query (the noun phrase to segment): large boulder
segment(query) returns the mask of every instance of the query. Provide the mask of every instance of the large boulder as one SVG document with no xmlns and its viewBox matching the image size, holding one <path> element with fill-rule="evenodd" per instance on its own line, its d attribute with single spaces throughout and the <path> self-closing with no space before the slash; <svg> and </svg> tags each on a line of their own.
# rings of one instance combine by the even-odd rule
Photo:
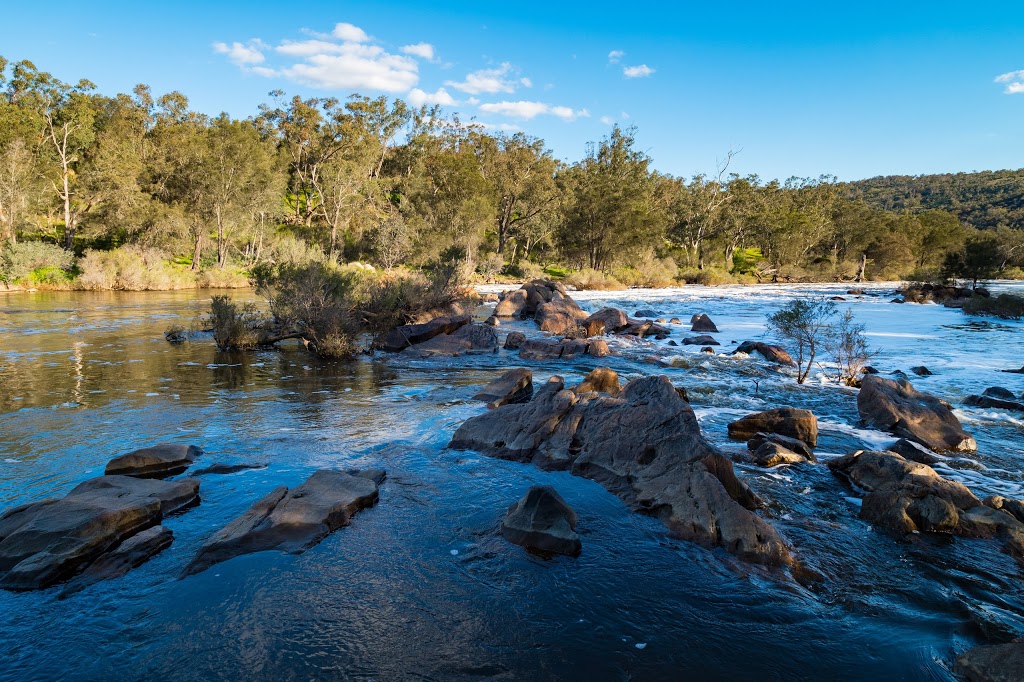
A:
<svg viewBox="0 0 1024 682">
<path fill-rule="evenodd" d="M 1024 642 L 1013 642 L 1002 644 L 981 646 L 970 650 L 960 655 L 956 660 L 954 670 L 968 682 L 1019 682 L 1024 679 Z"/>
<path fill-rule="evenodd" d="M 203 451 L 196 445 L 162 444 L 156 446 L 140 449 L 112 459 L 106 466 L 105 475 L 125 475 L 149 478 L 164 478 L 185 471 Z"/>
<path fill-rule="evenodd" d="M 605 332 L 612 333 L 617 332 L 627 327 L 629 323 L 629 319 L 626 313 L 621 309 L 606 307 L 597 311 L 585 319 L 585 324 L 589 324 L 593 322 L 602 322 L 604 326 Z"/>
<path fill-rule="evenodd" d="M 636 510 L 658 517 L 676 536 L 708 546 L 720 546 L 746 560 L 768 564 L 790 564 L 793 560 L 782 537 L 752 510 L 762 504 L 755 494 L 735 475 L 732 464 L 703 438 L 692 409 L 665 376 L 647 376 L 630 382 L 615 396 L 590 391 L 579 394 L 565 389 L 562 379 L 554 376 L 528 403 L 502 407 L 465 421 L 456 432 L 449 446 L 456 449 L 472 449 L 489 456 L 531 463 L 545 469 L 569 469 L 573 473 L 599 482 Z"/>
<path fill-rule="evenodd" d="M 102 555 L 66 585 L 60 596 L 64 598 L 98 582 L 123 576 L 132 569 L 141 565 L 171 545 L 173 541 L 173 534 L 171 530 L 159 524 L 130 537 L 112 551 Z"/>
<path fill-rule="evenodd" d="M 772 466 L 776 464 L 767 464 L 763 461 L 778 455 L 779 459 L 774 463 L 783 463 L 783 460 L 789 460 L 784 463 L 795 463 L 799 461 L 815 462 L 816 458 L 812 450 L 804 441 L 794 438 L 779 434 L 759 432 L 747 441 L 748 450 L 754 453 L 755 461 L 765 466 Z M 789 457 L 788 454 L 795 455 L 799 460 Z"/>
<path fill-rule="evenodd" d="M 812 448 L 816 446 L 818 430 L 816 417 L 808 410 L 789 407 L 784 407 L 748 415 L 727 425 L 730 438 L 746 440 L 754 437 L 759 433 L 777 434 L 800 440 Z"/>
<path fill-rule="evenodd" d="M 779 346 L 753 341 L 743 341 L 733 352 L 733 354 L 740 353 L 751 354 L 756 352 L 769 361 L 777 364 L 796 367 L 796 363 L 786 350 Z"/>
<path fill-rule="evenodd" d="M 383 349 L 392 352 L 397 352 L 416 344 L 420 344 L 442 334 L 452 334 L 461 327 L 470 323 L 472 317 L 468 315 L 438 317 L 424 323 L 402 325 L 393 329 L 385 335 L 380 344 Z"/>
<path fill-rule="evenodd" d="M 353 515 L 377 502 L 379 486 L 386 474 L 380 470 L 349 472 L 331 470 L 318 470 L 302 484 L 290 490 L 283 485 L 275 489 L 207 540 L 183 572 L 182 577 L 202 572 L 211 566 L 237 556 L 272 549 L 298 554 L 317 544 L 330 533 L 349 524 Z"/>
<path fill-rule="evenodd" d="M 159 524 L 165 515 L 198 501 L 199 482 L 193 479 L 168 482 L 124 476 L 104 476 L 85 481 L 62 498 L 46 500 L 10 509 L 0 517 L 0 587 L 15 590 L 39 589 L 68 578 L 82 568 L 138 533 Z"/>
<path fill-rule="evenodd" d="M 555 292 L 550 301 L 541 304 L 537 307 L 535 318 L 540 330 L 557 335 L 564 335 L 575 333 L 578 328 L 588 316 L 572 299 Z"/>
<path fill-rule="evenodd" d="M 701 313 L 692 319 L 691 331 L 701 333 L 718 333 L 719 331 L 716 325 L 707 314 Z"/>
<path fill-rule="evenodd" d="M 493 327 L 485 324 L 468 324 L 460 327 L 451 333 L 438 335 L 422 343 L 417 344 L 405 350 L 405 353 L 425 357 L 442 355 L 447 356 L 458 356 L 467 353 L 473 353 L 494 352 L 498 347 L 497 335 Z"/>
<path fill-rule="evenodd" d="M 507 514 L 501 525 L 502 535 L 512 543 L 543 552 L 575 556 L 579 554 L 581 549 L 581 541 L 575 530 L 577 523 L 577 515 L 560 495 L 551 486 L 533 486 L 522 499 L 510 506 Z"/>
<path fill-rule="evenodd" d="M 598 367 L 590 372 L 581 383 L 572 389 L 577 395 L 592 391 L 614 395 L 620 391 L 620 385 L 617 373 L 613 370 L 607 367 Z"/>
<path fill-rule="evenodd" d="M 861 518 L 895 533 L 938 532 L 979 538 L 1003 536 L 1010 552 L 1019 558 L 1024 556 L 1024 524 L 1002 504 L 997 508 L 982 504 L 974 494 L 961 483 L 940 477 L 930 466 L 907 460 L 894 452 L 858 451 L 828 462 L 830 469 L 850 482 L 856 490 L 865 492 L 859 513 Z"/>
<path fill-rule="evenodd" d="M 533 393 L 532 371 L 525 368 L 517 368 L 507 372 L 497 379 L 489 383 L 479 392 L 474 396 L 474 400 L 481 400 L 487 403 L 487 407 L 492 409 L 506 404 L 523 402 L 529 400 Z"/>
<path fill-rule="evenodd" d="M 498 318 L 505 317 L 520 317 L 526 304 L 527 294 L 525 290 L 521 289 L 505 294 L 497 304 L 494 309 L 493 315 Z"/>
<path fill-rule="evenodd" d="M 975 451 L 977 447 L 975 440 L 963 430 L 959 421 L 946 404 L 935 396 L 915 390 L 907 380 L 894 381 L 873 375 L 863 377 L 857 403 L 859 413 L 868 425 L 920 443 L 935 451 Z"/>
</svg>

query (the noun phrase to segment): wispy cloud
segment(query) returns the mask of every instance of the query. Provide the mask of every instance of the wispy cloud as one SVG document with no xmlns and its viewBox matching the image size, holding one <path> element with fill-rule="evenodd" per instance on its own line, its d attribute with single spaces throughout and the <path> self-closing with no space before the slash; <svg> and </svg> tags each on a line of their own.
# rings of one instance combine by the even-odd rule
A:
<svg viewBox="0 0 1024 682">
<path fill-rule="evenodd" d="M 495 68 L 478 70 L 467 74 L 464 81 L 446 81 L 445 85 L 452 87 L 468 94 L 484 94 L 513 93 L 519 86 L 532 87 L 530 79 L 517 77 L 516 70 L 510 63 L 506 62 Z"/>
<path fill-rule="evenodd" d="M 626 78 L 637 78 L 648 77 L 654 73 L 655 73 L 655 69 L 652 68 L 645 64 L 641 64 L 636 66 L 623 67 L 623 73 Z"/>
<path fill-rule="evenodd" d="M 415 107 L 419 107 L 425 104 L 432 105 L 453 106 L 459 103 L 442 87 L 433 93 L 429 93 L 419 88 L 415 88 L 409 91 L 406 96 L 407 102 Z"/>
<path fill-rule="evenodd" d="M 621 58 L 625 56 L 625 52 L 621 50 L 613 50 L 608 53 L 608 61 L 612 64 L 616 64 L 620 62 Z"/>
<path fill-rule="evenodd" d="M 435 49 L 433 45 L 425 42 L 408 45 L 401 47 L 401 52 L 412 56 L 416 56 L 429 61 L 435 61 Z"/>
<path fill-rule="evenodd" d="M 615 118 L 611 116 L 603 116 L 600 118 L 600 122 L 605 125 L 611 125 L 615 123 Z"/>
<path fill-rule="evenodd" d="M 1005 73 L 998 76 L 993 81 L 997 83 L 1005 84 L 1004 94 L 1024 94 L 1024 70 L 1018 70 Z"/>
<path fill-rule="evenodd" d="M 532 119 L 540 115 L 551 115 L 566 121 L 573 121 L 582 117 L 589 117 L 590 113 L 586 109 L 576 110 L 566 106 L 555 106 L 543 102 L 531 101 L 505 101 L 501 102 L 481 104 L 479 108 L 482 112 L 501 115 L 528 120 Z"/>
<path fill-rule="evenodd" d="M 254 39 L 245 44 L 236 41 L 229 45 L 223 42 L 214 42 L 212 46 L 216 53 L 226 55 L 229 61 L 238 66 L 243 67 L 262 63 L 266 60 L 263 51 L 266 47 L 259 39 Z"/>
<path fill-rule="evenodd" d="M 364 30 L 350 23 L 341 22 L 336 24 L 332 32 L 333 36 L 345 42 L 354 42 L 358 43 L 369 42 L 370 38 Z"/>
</svg>

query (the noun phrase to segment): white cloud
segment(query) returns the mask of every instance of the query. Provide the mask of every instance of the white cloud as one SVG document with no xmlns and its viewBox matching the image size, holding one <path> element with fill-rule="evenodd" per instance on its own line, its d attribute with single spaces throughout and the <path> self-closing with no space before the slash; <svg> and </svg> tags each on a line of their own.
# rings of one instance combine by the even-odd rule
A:
<svg viewBox="0 0 1024 682">
<path fill-rule="evenodd" d="M 335 25 L 332 34 L 337 38 L 347 42 L 353 42 L 360 43 L 369 42 L 370 39 L 364 30 L 350 23 L 341 22 Z"/>
<path fill-rule="evenodd" d="M 620 117 L 624 120 L 627 120 L 631 117 L 628 113 L 624 111 L 620 113 Z"/>
<path fill-rule="evenodd" d="M 410 90 L 406 97 L 407 102 L 415 107 L 419 107 L 425 104 L 434 105 L 453 106 L 459 104 L 443 87 L 438 89 L 435 93 L 429 93 L 417 88 Z"/>
<path fill-rule="evenodd" d="M 995 78 L 993 82 L 1006 84 L 1004 91 L 1005 94 L 1024 94 L 1024 70 L 1019 70 L 1001 74 Z"/>
<path fill-rule="evenodd" d="M 429 61 L 435 61 L 435 51 L 434 46 L 429 43 L 422 42 L 415 44 L 407 45 L 402 47 L 401 51 L 406 54 L 419 57 Z"/>
<path fill-rule="evenodd" d="M 551 115 L 566 121 L 572 121 L 582 117 L 590 117 L 589 112 L 585 109 L 577 110 L 564 106 L 553 106 L 547 103 L 532 101 L 504 101 L 502 102 L 481 104 L 479 108 L 482 112 L 502 115 L 529 120 L 541 115 Z"/>
<path fill-rule="evenodd" d="M 444 84 L 469 94 L 483 94 L 510 93 L 514 92 L 519 84 L 529 79 L 516 80 L 509 77 L 514 70 L 513 66 L 506 61 L 497 68 L 489 69 L 482 69 L 468 74 L 463 82 L 448 81 Z"/>
<path fill-rule="evenodd" d="M 533 87 L 533 84 L 531 79 L 526 77 L 520 79 L 520 82 L 524 87 L 529 88 Z"/>
<path fill-rule="evenodd" d="M 600 122 L 605 125 L 612 125 L 615 121 L 614 117 L 610 116 L 603 116 L 600 118 Z"/>
<path fill-rule="evenodd" d="M 280 75 L 278 71 L 272 68 L 261 66 L 255 66 L 248 69 L 251 73 L 265 77 L 275 77 Z"/>
<path fill-rule="evenodd" d="M 609 63 L 615 64 L 619 62 L 624 55 L 625 57 L 625 52 L 620 50 L 613 50 L 608 53 L 608 59 Z"/>
<path fill-rule="evenodd" d="M 265 61 L 265 57 L 262 51 L 266 46 L 258 39 L 254 39 L 245 44 L 238 42 L 234 42 L 230 45 L 223 42 L 213 42 L 213 48 L 215 52 L 226 55 L 229 61 L 234 64 L 242 67 L 261 63 Z"/>
<path fill-rule="evenodd" d="M 628 78 L 634 78 L 647 77 L 655 73 L 655 69 L 652 68 L 645 64 L 642 64 L 637 66 L 623 67 L 623 75 Z"/>
</svg>

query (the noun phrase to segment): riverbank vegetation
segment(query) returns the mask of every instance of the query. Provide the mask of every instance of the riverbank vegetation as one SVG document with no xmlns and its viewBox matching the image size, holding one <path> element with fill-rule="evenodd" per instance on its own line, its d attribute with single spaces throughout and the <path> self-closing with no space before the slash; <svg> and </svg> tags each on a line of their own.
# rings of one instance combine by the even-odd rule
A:
<svg viewBox="0 0 1024 682">
<path fill-rule="evenodd" d="M 966 264 L 972 243 L 985 245 L 986 277 L 1018 277 L 1024 264 L 1024 174 L 1017 172 L 840 183 L 832 176 L 770 180 L 731 173 L 732 152 L 713 171 L 682 179 L 658 172 L 636 142 L 634 129 L 615 128 L 574 163 L 557 160 L 542 140 L 520 133 L 498 132 L 439 110 L 380 97 L 301 98 L 274 91 L 256 116 L 244 120 L 196 113 L 182 93 L 157 94 L 140 84 L 130 94 L 100 95 L 91 82 L 65 83 L 27 61 L 11 63 L 0 57 L 0 280 L 9 286 L 114 289 L 242 286 L 259 279 L 260 268 L 322 263 L 363 263 L 383 273 L 422 271 L 453 246 L 462 250 L 468 275 L 482 282 L 552 277 L 585 289 L 768 281 L 972 278 Z"/>
</svg>

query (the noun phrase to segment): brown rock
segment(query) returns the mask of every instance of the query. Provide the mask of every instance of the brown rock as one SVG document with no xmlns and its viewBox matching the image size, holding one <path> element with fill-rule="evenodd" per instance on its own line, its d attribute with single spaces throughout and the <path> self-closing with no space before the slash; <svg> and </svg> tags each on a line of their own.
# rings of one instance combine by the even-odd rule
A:
<svg viewBox="0 0 1024 682">
<path fill-rule="evenodd" d="M 611 352 L 606 342 L 602 339 L 597 339 L 589 342 L 587 348 L 587 354 L 596 357 L 605 357 L 611 355 Z"/>
<path fill-rule="evenodd" d="M 203 453 L 202 449 L 193 445 L 164 444 L 141 449 L 112 459 L 106 466 L 105 475 L 126 475 L 147 478 L 163 478 L 183 472 Z"/>
<path fill-rule="evenodd" d="M 469 324 L 461 327 L 451 334 L 444 334 L 436 336 L 427 341 L 415 345 L 406 350 L 407 353 L 427 357 L 439 355 L 456 356 L 468 353 L 493 352 L 498 348 L 497 335 L 493 328 L 484 324 Z"/>
<path fill-rule="evenodd" d="M 510 350 L 518 350 L 526 340 L 526 336 L 521 332 L 514 331 L 507 334 L 504 344 L 504 348 Z"/>
<path fill-rule="evenodd" d="M 734 353 L 742 353 L 751 354 L 756 352 L 763 356 L 766 360 L 778 364 L 796 367 L 796 363 L 792 358 L 783 348 L 761 342 L 745 341 L 736 348 Z"/>
<path fill-rule="evenodd" d="M 523 368 L 517 368 L 509 371 L 497 379 L 486 385 L 481 391 L 474 395 L 474 399 L 486 402 L 489 409 L 493 409 L 502 405 L 527 401 L 533 394 L 532 370 Z"/>
<path fill-rule="evenodd" d="M 959 421 L 945 403 L 932 395 L 916 391 L 907 380 L 894 381 L 871 375 L 863 377 L 858 398 L 858 411 L 868 425 L 920 443 L 935 451 L 974 451 L 977 447 L 974 439 L 963 431 Z"/>
<path fill-rule="evenodd" d="M 629 323 L 629 319 L 625 312 L 620 309 L 607 307 L 599 310 L 586 318 L 586 322 L 595 321 L 602 321 L 606 332 L 617 332 L 625 328 Z"/>
<path fill-rule="evenodd" d="M 699 335 L 701 336 L 683 338 L 682 345 L 717 346 L 721 344 L 713 337 L 709 335 Z"/>
<path fill-rule="evenodd" d="M 80 574 L 70 581 L 61 593 L 60 598 L 65 598 L 95 583 L 123 576 L 132 569 L 141 565 L 171 545 L 173 541 L 173 532 L 161 525 L 157 525 L 131 536 L 112 551 L 102 555 Z"/>
<path fill-rule="evenodd" d="M 577 515 L 560 495 L 550 486 L 533 486 L 522 499 L 510 506 L 501 527 L 502 535 L 509 541 L 541 552 L 577 556 L 581 550 L 581 541 L 575 530 L 577 523 Z"/>
<path fill-rule="evenodd" d="M 956 659 L 954 670 L 968 682 L 1019 682 L 1024 679 L 1024 642 L 1013 642 L 1002 644 L 980 646 L 962 654 Z"/>
<path fill-rule="evenodd" d="M 784 407 L 748 415 L 728 425 L 728 431 L 730 438 L 749 440 L 760 432 L 783 435 L 800 440 L 812 448 L 816 446 L 818 430 L 816 417 L 810 411 L 788 407 Z"/>
<path fill-rule="evenodd" d="M 413 345 L 422 343 L 442 334 L 452 334 L 461 327 L 470 323 L 471 319 L 469 315 L 439 317 L 421 324 L 410 324 L 397 327 L 386 334 L 381 342 L 381 347 L 386 351 L 397 352 Z"/>
<path fill-rule="evenodd" d="M 571 390 L 578 395 L 591 391 L 594 391 L 614 395 L 618 393 L 620 389 L 619 379 L 617 373 L 613 370 L 607 367 L 600 367 L 591 371 L 579 385 Z"/>
</svg>

